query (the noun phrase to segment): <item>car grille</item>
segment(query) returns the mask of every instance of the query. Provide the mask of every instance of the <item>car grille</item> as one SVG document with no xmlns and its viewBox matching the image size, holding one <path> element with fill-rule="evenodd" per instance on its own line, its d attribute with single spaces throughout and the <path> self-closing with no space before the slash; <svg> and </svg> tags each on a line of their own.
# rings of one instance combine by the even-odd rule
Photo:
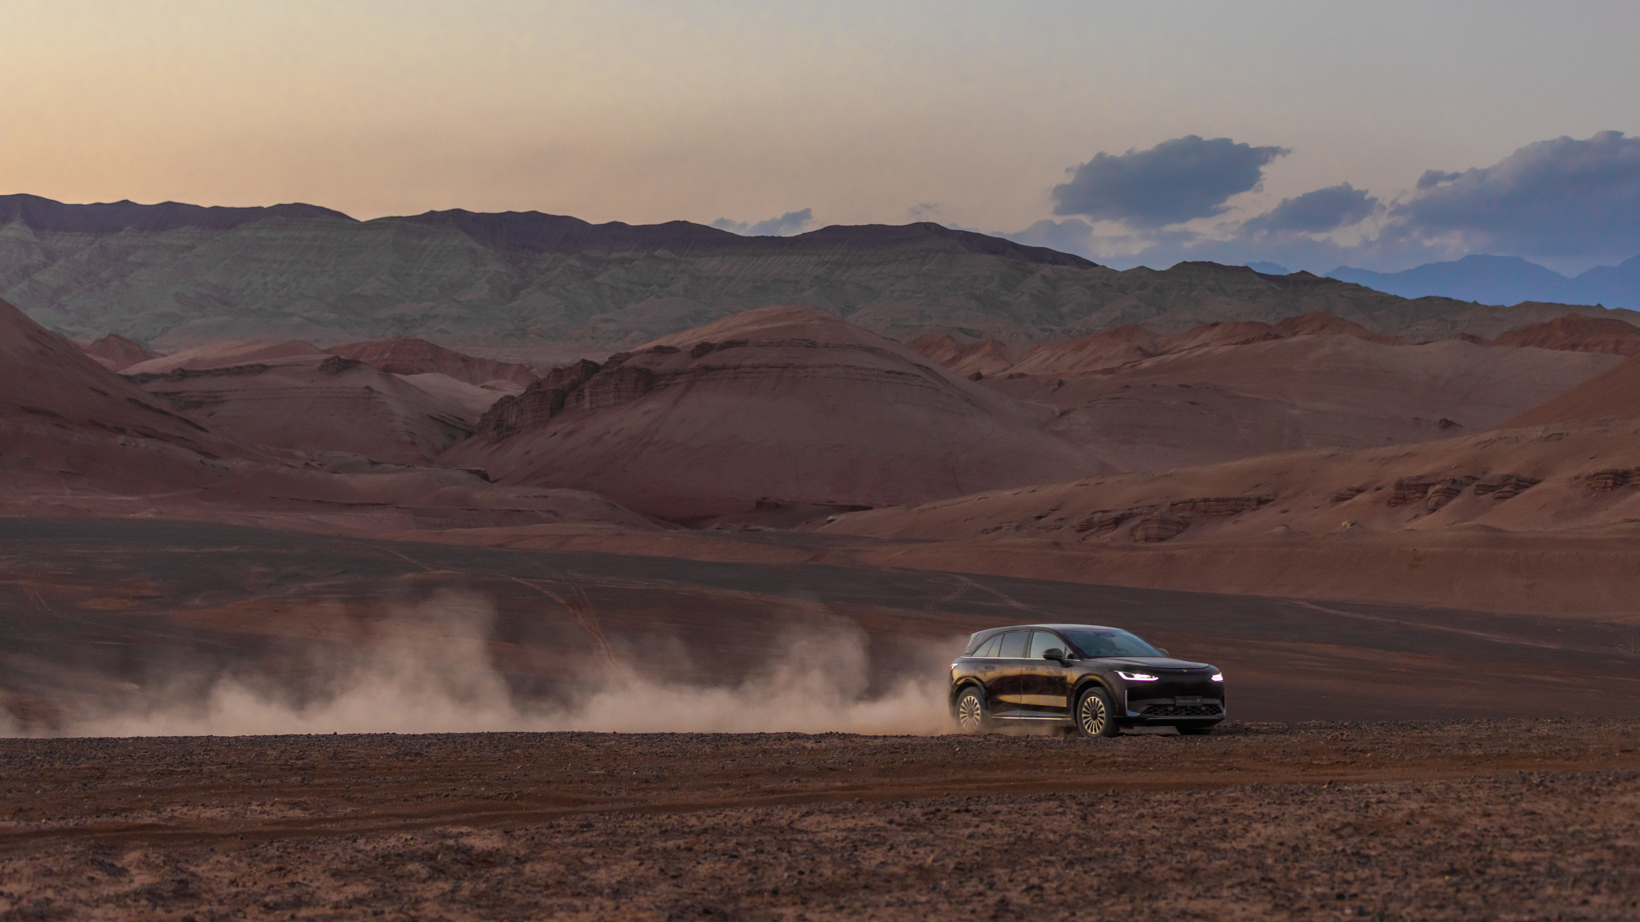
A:
<svg viewBox="0 0 1640 922">
<path fill-rule="evenodd" d="M 1157 705 L 1147 708 L 1142 714 L 1146 717 L 1215 717 L 1220 716 L 1224 713 L 1221 705 L 1217 703 L 1205 703 L 1193 705 Z"/>
</svg>

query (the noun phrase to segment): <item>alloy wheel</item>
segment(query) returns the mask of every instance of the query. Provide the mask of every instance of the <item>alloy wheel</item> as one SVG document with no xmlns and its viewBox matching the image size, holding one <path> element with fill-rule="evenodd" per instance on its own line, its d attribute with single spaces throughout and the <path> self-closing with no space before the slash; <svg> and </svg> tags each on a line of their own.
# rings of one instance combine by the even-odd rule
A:
<svg viewBox="0 0 1640 922">
<path fill-rule="evenodd" d="M 1103 736 L 1106 730 L 1109 715 L 1104 701 L 1100 695 L 1091 693 L 1083 696 L 1079 705 L 1077 719 L 1083 734 L 1090 737 Z"/>
<path fill-rule="evenodd" d="M 977 694 L 966 693 L 960 697 L 957 706 L 957 720 L 959 728 L 966 733 L 978 733 L 983 727 L 984 720 L 983 705 Z"/>
</svg>

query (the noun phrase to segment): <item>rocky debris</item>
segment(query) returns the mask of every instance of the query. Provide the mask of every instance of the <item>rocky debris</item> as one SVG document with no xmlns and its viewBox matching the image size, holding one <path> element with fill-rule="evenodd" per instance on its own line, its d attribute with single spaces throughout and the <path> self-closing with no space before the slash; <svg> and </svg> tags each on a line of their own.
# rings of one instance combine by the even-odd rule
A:
<svg viewBox="0 0 1640 922">
<path fill-rule="evenodd" d="M 501 441 L 520 431 L 546 422 L 564 410 L 569 396 L 598 374 L 602 368 L 598 363 L 583 359 L 569 365 L 553 368 L 545 376 L 534 381 L 519 396 L 502 396 L 479 420 L 476 432 L 486 435 L 494 441 Z"/>
<path fill-rule="evenodd" d="M 656 382 L 656 374 L 649 369 L 636 365 L 624 365 L 612 370 L 606 370 L 592 377 L 582 386 L 574 391 L 565 399 L 565 410 L 587 410 L 605 408 L 634 401 L 653 390 Z"/>
<path fill-rule="evenodd" d="M 477 431 L 498 442 L 523 430 L 541 425 L 564 411 L 601 409 L 633 401 L 653 390 L 657 379 L 655 373 L 641 366 L 623 364 L 632 356 L 628 353 L 613 356 L 603 365 L 587 360 L 552 369 L 516 397 L 501 397 L 480 420 Z M 664 354 L 679 352 L 676 347 L 658 346 L 646 351 Z"/>
<path fill-rule="evenodd" d="M 1130 531 L 1131 540 L 1136 543 L 1157 543 L 1167 541 L 1185 531 L 1190 526 L 1190 519 L 1170 512 L 1159 512 L 1140 519 Z"/>
<path fill-rule="evenodd" d="M 653 920 L 1072 918 L 1076 907 L 1097 906 L 1103 918 L 1207 918 L 1229 922 L 1307 919 L 1634 919 L 1640 891 L 1633 855 L 1634 719 L 1228 723 L 1206 738 L 1135 734 L 1091 741 L 1029 735 L 974 738 L 784 734 L 594 733 L 326 736 L 8 741 L 5 766 L 28 777 L 0 802 L 10 823 L 0 914 L 9 919 L 226 918 L 299 918 Z M 1114 817 L 1094 844 L 1074 829 Z"/>
<path fill-rule="evenodd" d="M 1366 487 L 1348 487 L 1337 491 L 1331 495 L 1330 499 L 1334 504 L 1346 502 L 1366 492 Z"/>
<path fill-rule="evenodd" d="M 1456 478 L 1449 478 L 1438 481 L 1430 485 L 1427 492 L 1426 507 L 1431 512 L 1439 510 L 1461 494 L 1463 490 L 1478 479 L 1471 476 L 1465 476 Z"/>
<path fill-rule="evenodd" d="M 1448 418 L 1442 417 L 1436 423 L 1437 429 L 1444 430 L 1455 428 L 1461 428 L 1462 424 Z"/>
<path fill-rule="evenodd" d="M 1484 478 L 1474 485 L 1475 495 L 1492 495 L 1494 499 L 1500 500 L 1510 498 L 1541 482 L 1541 478 L 1534 478 L 1510 474 Z"/>
<path fill-rule="evenodd" d="M 1388 506 L 1393 507 L 1410 504 L 1424 500 L 1428 494 L 1431 487 L 1438 481 L 1433 479 L 1415 478 L 1404 478 L 1397 480 L 1394 484 L 1392 493 L 1387 502 Z"/>
<path fill-rule="evenodd" d="M 749 345 L 749 339 L 733 339 L 721 342 L 703 341 L 694 345 L 689 352 L 691 359 L 699 359 L 714 351 L 742 347 Z"/>
<path fill-rule="evenodd" d="M 598 363 L 583 359 L 571 364 L 551 369 L 540 383 L 544 388 L 561 390 L 567 393 L 576 390 L 600 371 L 601 367 Z"/>
<path fill-rule="evenodd" d="M 1542 479 L 1513 474 L 1505 474 L 1482 478 L 1472 475 L 1438 478 L 1428 477 L 1398 479 L 1387 503 L 1391 507 L 1422 502 L 1430 512 L 1440 510 L 1473 484 L 1475 495 L 1489 495 L 1498 500 L 1511 498 L 1539 483 Z M 1335 502 L 1340 494 L 1335 494 Z"/>
<path fill-rule="evenodd" d="M 1134 518 L 1155 513 L 1159 507 L 1153 506 L 1144 506 L 1119 511 L 1107 510 L 1098 510 L 1088 515 L 1074 526 L 1074 530 L 1079 533 L 1091 532 L 1096 533 L 1111 531 L 1117 528 L 1122 524 Z"/>
<path fill-rule="evenodd" d="M 476 432 L 495 441 L 501 441 L 527 428 L 546 422 L 563 409 L 567 392 L 561 388 L 548 387 L 543 378 L 529 386 L 520 395 L 500 397 L 479 420 Z"/>
<path fill-rule="evenodd" d="M 337 375 L 352 369 L 364 366 L 366 363 L 358 360 L 350 359 L 338 355 L 334 355 L 318 363 L 317 370 L 321 373 L 331 375 Z"/>
<path fill-rule="evenodd" d="M 1189 499 L 1171 503 L 1167 510 L 1176 515 L 1186 515 L 1194 513 L 1217 517 L 1228 517 L 1235 516 L 1273 502 L 1273 496 L 1254 495 L 1250 496 L 1218 497 Z"/>
<path fill-rule="evenodd" d="M 1632 469 L 1606 469 L 1598 470 L 1586 475 L 1586 482 L 1589 489 L 1596 491 L 1610 491 L 1631 485 L 1640 482 L 1640 468 Z"/>
</svg>

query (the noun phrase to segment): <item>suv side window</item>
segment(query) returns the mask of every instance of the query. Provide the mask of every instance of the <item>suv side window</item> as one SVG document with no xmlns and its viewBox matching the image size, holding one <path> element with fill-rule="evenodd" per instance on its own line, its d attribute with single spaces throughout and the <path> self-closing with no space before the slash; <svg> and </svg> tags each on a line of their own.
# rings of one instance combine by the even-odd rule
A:
<svg viewBox="0 0 1640 922">
<path fill-rule="evenodd" d="M 1000 657 L 1011 659 L 1025 659 L 1030 633 L 1027 631 L 1015 631 L 1003 635 Z"/>
<path fill-rule="evenodd" d="M 1056 636 L 1050 633 L 1039 631 L 1033 632 L 1028 659 L 1041 659 L 1047 650 L 1057 648 L 1063 650 L 1067 649 L 1067 644 Z"/>
<path fill-rule="evenodd" d="M 999 634 L 992 637 L 980 645 L 974 656 L 984 658 L 995 658 L 999 656 L 999 652 L 1002 639 L 1002 635 Z"/>
</svg>

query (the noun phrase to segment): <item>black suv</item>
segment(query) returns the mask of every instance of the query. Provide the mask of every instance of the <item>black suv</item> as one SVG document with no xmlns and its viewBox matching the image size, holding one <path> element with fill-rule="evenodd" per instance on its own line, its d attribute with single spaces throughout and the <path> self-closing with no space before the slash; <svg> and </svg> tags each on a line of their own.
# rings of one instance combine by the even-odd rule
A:
<svg viewBox="0 0 1640 922">
<path fill-rule="evenodd" d="M 949 704 L 961 732 L 977 734 L 1004 723 L 1068 726 L 1084 736 L 1114 736 L 1127 726 L 1174 726 L 1183 734 L 1205 734 L 1226 717 L 1223 675 L 1214 666 L 1174 659 L 1129 632 L 1109 627 L 1074 624 L 1040 624 L 997 628 L 973 634 L 962 655 L 952 663 Z"/>
</svg>

